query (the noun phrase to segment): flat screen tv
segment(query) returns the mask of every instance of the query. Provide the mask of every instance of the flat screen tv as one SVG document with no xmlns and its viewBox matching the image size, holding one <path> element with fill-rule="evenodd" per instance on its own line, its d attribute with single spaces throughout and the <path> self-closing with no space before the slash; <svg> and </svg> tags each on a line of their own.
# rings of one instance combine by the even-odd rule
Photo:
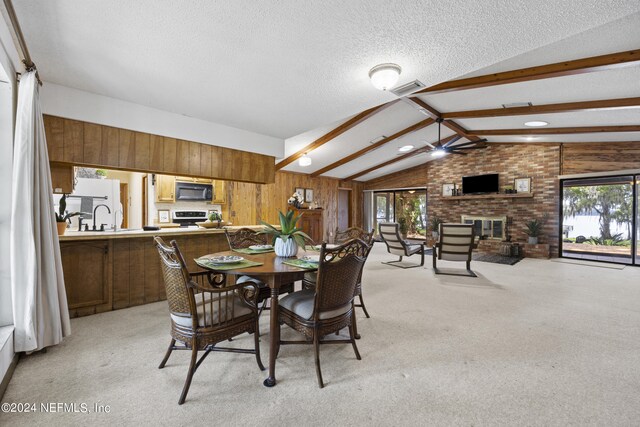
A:
<svg viewBox="0 0 640 427">
<path fill-rule="evenodd" d="M 462 178 L 462 190 L 463 194 L 497 193 L 499 192 L 499 174 L 483 174 L 485 175 L 468 176 Z"/>
</svg>

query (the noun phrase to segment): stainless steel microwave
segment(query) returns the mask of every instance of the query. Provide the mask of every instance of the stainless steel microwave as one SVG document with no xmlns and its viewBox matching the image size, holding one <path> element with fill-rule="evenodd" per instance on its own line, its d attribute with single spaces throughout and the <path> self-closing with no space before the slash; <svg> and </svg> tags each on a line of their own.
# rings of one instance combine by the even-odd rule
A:
<svg viewBox="0 0 640 427">
<path fill-rule="evenodd" d="M 210 184 L 193 183 L 181 182 L 176 182 L 176 188 L 175 197 L 176 201 L 211 201 L 213 193 L 213 186 Z"/>
</svg>

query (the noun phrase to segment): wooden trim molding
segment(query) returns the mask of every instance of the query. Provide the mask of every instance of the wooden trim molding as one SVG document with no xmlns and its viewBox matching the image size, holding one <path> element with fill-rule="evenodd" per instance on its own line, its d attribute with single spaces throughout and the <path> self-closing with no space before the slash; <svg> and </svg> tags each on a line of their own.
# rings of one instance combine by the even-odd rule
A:
<svg viewBox="0 0 640 427">
<path fill-rule="evenodd" d="M 640 50 L 636 49 L 604 55 L 554 63 L 491 74 L 445 82 L 420 90 L 415 94 L 426 93 L 438 93 L 484 87 L 556 77 L 600 71 L 636 65 L 640 60 Z"/>
<path fill-rule="evenodd" d="M 369 145 L 360 150 L 310 174 L 312 177 L 316 177 L 330 170 L 334 169 L 351 161 L 379 147 L 403 136 L 424 128 L 436 122 L 431 118 L 427 118 L 392 135 L 378 142 Z"/>
<path fill-rule="evenodd" d="M 505 136 L 528 135 L 546 135 L 569 134 L 595 133 L 618 132 L 640 132 L 640 125 L 625 125 L 621 126 L 603 126 L 581 127 L 544 128 L 528 129 L 494 129 L 470 130 L 469 132 L 475 135 L 486 136 Z"/>
<path fill-rule="evenodd" d="M 499 117 L 523 115 L 561 113 L 566 112 L 589 111 L 635 108 L 640 108 L 640 97 L 635 97 L 631 98 L 626 98 L 602 100 L 575 102 L 518 107 L 489 109 L 447 112 L 440 115 L 445 119 L 460 118 L 480 118 Z"/>
<path fill-rule="evenodd" d="M 305 147 L 276 164 L 275 169 L 279 170 L 290 164 L 304 155 L 304 154 L 316 149 L 330 141 L 376 114 L 382 111 L 397 102 L 399 100 L 395 100 L 390 102 L 371 108 L 358 114 L 336 128 L 327 133 Z"/>
</svg>

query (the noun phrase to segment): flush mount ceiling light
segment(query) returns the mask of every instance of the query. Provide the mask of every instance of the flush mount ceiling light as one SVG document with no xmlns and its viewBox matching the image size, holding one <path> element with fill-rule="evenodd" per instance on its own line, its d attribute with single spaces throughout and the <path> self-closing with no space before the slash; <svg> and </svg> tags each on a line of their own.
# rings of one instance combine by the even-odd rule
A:
<svg viewBox="0 0 640 427">
<path fill-rule="evenodd" d="M 403 152 L 407 152 L 413 149 L 415 147 L 412 145 L 406 145 L 399 148 L 398 151 Z"/>
<path fill-rule="evenodd" d="M 525 122 L 524 125 L 530 127 L 541 127 L 546 126 L 550 123 L 543 121 L 527 121 L 529 122 Z"/>
<path fill-rule="evenodd" d="M 374 87 L 380 90 L 386 91 L 394 86 L 398 81 L 401 72 L 401 68 L 399 65 L 391 63 L 385 63 L 374 66 L 369 72 L 369 76 Z"/>
<path fill-rule="evenodd" d="M 312 160 L 306 153 L 301 157 L 298 159 L 299 166 L 304 167 L 310 166 L 312 164 Z"/>
</svg>

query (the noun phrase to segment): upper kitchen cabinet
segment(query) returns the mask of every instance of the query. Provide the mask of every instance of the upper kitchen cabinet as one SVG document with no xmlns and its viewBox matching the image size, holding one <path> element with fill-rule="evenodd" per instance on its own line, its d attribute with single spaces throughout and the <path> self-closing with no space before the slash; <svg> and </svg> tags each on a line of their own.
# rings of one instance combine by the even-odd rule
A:
<svg viewBox="0 0 640 427">
<path fill-rule="evenodd" d="M 73 192 L 74 188 L 74 169 L 72 165 L 51 164 L 51 178 L 53 190 L 54 193 L 65 194 L 69 194 Z"/>
<path fill-rule="evenodd" d="M 155 198 L 156 202 L 163 203 L 175 203 L 175 184 L 177 177 L 165 175 L 156 175 L 155 190 Z"/>
<path fill-rule="evenodd" d="M 273 183 L 275 179 L 275 157 L 145 133 L 52 116 L 44 115 L 44 121 L 50 162 L 71 165 L 116 169 L 193 177 L 210 180 L 239 181 L 254 183 Z"/>
<path fill-rule="evenodd" d="M 213 180 L 213 197 L 212 204 L 226 204 L 226 182 L 221 180 Z"/>
</svg>

